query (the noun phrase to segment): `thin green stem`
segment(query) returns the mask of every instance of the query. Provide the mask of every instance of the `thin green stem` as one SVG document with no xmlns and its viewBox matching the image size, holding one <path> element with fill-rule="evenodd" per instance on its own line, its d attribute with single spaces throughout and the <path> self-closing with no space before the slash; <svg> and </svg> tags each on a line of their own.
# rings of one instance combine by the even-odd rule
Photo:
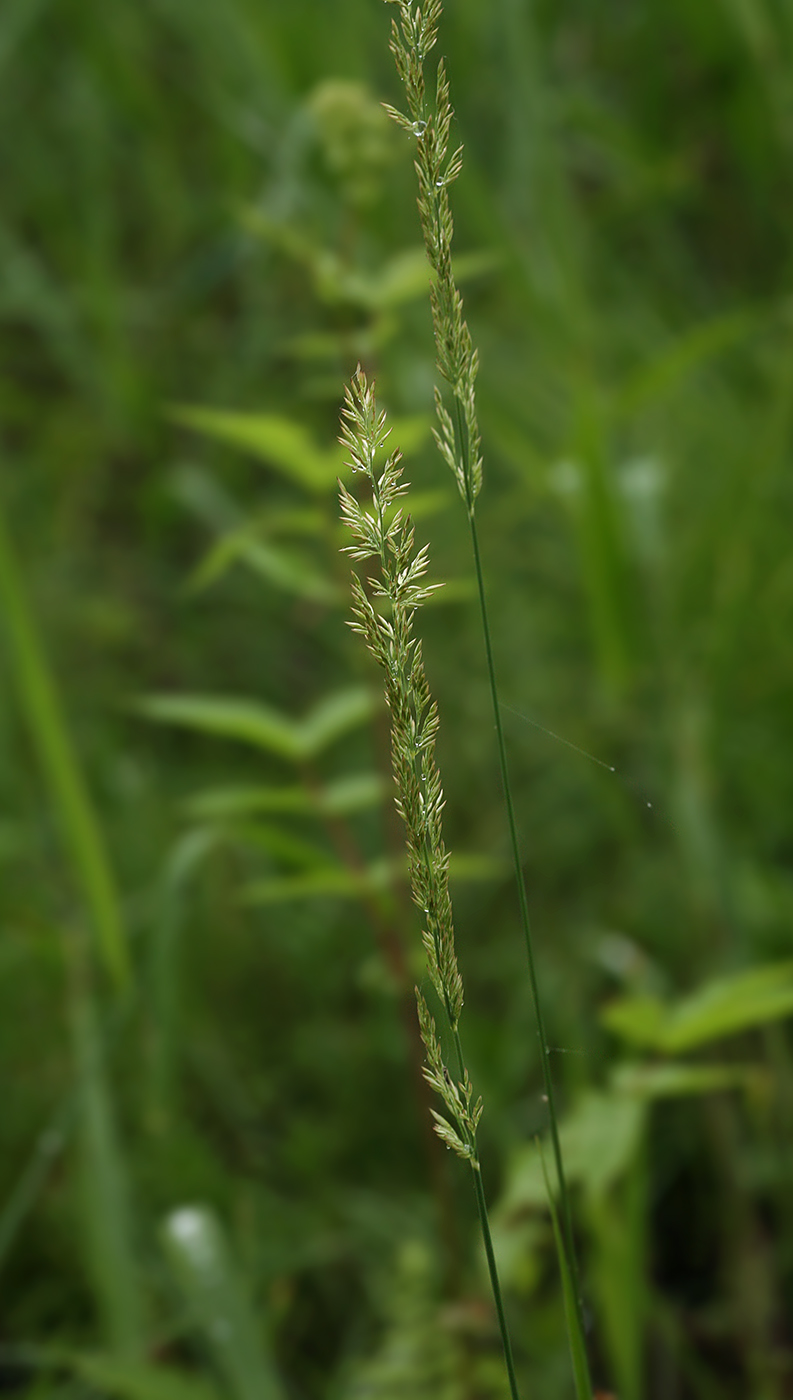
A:
<svg viewBox="0 0 793 1400">
<path fill-rule="evenodd" d="M 484 1244 L 492 1291 L 497 1313 L 505 1362 L 508 1375 L 512 1400 L 519 1400 L 519 1395 L 511 1342 L 502 1295 L 497 1265 L 494 1252 L 481 1171 L 476 1150 L 476 1138 L 471 1144 L 475 1154 L 475 1160 L 472 1166 L 473 1181 L 481 1232 Z M 454 1040 L 460 1079 L 465 1074 L 464 1061 L 459 1031 L 454 1029 Z"/>
<path fill-rule="evenodd" d="M 560 1142 L 553 1081 L 550 1068 L 549 1047 L 545 1027 L 528 905 L 509 772 L 481 558 L 475 515 L 475 499 L 471 486 L 471 469 L 469 436 L 459 398 L 455 395 L 455 426 L 463 479 L 468 485 L 468 510 L 487 665 L 502 781 L 532 996 L 540 1047 L 544 1088 L 547 1101 L 551 1139 L 558 1183 L 563 1237 L 574 1285 L 581 1336 L 585 1336 L 579 1276 L 572 1221 L 572 1216 Z"/>
<path fill-rule="evenodd" d="M 580 1323 L 583 1332 L 583 1321 L 569 1196 L 563 1164 L 553 1083 L 549 1059 L 550 1052 L 545 1029 L 530 919 L 518 837 L 501 714 L 478 535 L 473 510 L 469 516 L 487 664 L 502 780 L 527 959 L 532 996 L 540 1045 L 544 1088 L 547 1099 L 551 1139 L 558 1182 L 565 1245 L 575 1281 Z"/>
</svg>

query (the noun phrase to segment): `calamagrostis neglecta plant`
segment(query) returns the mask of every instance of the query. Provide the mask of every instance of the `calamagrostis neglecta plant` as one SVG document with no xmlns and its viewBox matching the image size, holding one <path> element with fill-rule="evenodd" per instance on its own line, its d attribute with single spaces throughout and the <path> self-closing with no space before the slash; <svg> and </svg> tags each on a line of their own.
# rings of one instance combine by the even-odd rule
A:
<svg viewBox="0 0 793 1400">
<path fill-rule="evenodd" d="M 482 464 L 475 392 L 478 359 L 464 315 L 462 298 L 455 282 L 451 254 L 453 224 L 448 190 L 462 170 L 462 146 L 448 153 L 453 113 L 444 62 L 438 63 L 433 100 L 427 97 L 424 67 L 428 56 L 436 42 L 443 0 L 426 0 L 423 8 L 409 0 L 386 0 L 399 6 L 399 22 L 393 20 L 390 46 L 407 99 L 407 114 L 387 105 L 386 110 L 415 142 L 419 213 L 423 237 L 432 272 L 431 301 L 438 371 L 446 385 L 451 413 L 437 384 L 435 391 L 438 426 L 434 434 L 440 451 L 456 479 L 469 519 L 501 772 L 538 1035 L 560 1204 L 562 1249 L 559 1256 L 566 1295 L 573 1298 L 570 1335 L 577 1389 L 580 1399 L 591 1396 L 570 1206 L 561 1151 L 553 1085 L 516 824 L 512 800 L 474 507 L 482 482 Z"/>
<path fill-rule="evenodd" d="M 385 694 L 391 717 L 392 757 L 398 808 L 405 825 L 412 896 L 421 910 L 429 976 L 445 1017 L 454 1058 L 454 1074 L 447 1067 L 435 1021 L 422 993 L 416 988 L 421 1035 L 427 1053 L 426 1079 L 442 1100 L 448 1117 L 432 1110 L 438 1136 L 470 1165 L 513 1400 L 518 1400 L 515 1373 L 489 1227 L 477 1147 L 477 1128 L 482 1110 L 465 1065 L 459 1027 L 465 993 L 457 962 L 448 878 L 449 860 L 442 834 L 443 793 L 434 754 L 439 717 L 427 683 L 420 640 L 412 633 L 415 611 L 437 586 L 424 582 L 428 563 L 427 545 L 416 550 L 413 526 L 397 503 L 405 491 L 399 451 L 394 451 L 378 466 L 389 432 L 384 411 L 378 410 L 373 389 L 360 368 L 345 392 L 341 441 L 349 453 L 351 470 L 366 474 L 372 492 L 374 511 L 365 510 L 340 482 L 341 514 L 357 542 L 346 550 L 357 561 L 377 559 L 379 576 L 368 579 L 371 598 L 356 573 L 352 575 L 354 630 L 360 633 L 385 675 Z M 371 599 L 385 600 L 382 611 Z"/>
</svg>

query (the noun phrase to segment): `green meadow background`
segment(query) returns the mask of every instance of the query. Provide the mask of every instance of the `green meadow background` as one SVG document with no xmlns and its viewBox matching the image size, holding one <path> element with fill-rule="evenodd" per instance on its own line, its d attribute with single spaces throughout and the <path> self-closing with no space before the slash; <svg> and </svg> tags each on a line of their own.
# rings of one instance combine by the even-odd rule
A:
<svg viewBox="0 0 793 1400">
<path fill-rule="evenodd" d="M 466 1171 L 430 1133 L 411 989 L 422 974 L 417 921 L 406 890 L 379 677 L 346 624 L 349 568 L 336 516 L 337 420 L 343 384 L 360 360 L 375 376 L 406 458 L 417 530 L 446 589 L 420 616 L 429 680 L 437 697 L 469 1065 L 484 1100 L 483 1161 L 524 1399 L 562 1400 L 572 1389 L 553 1239 L 533 1140 L 545 1129 L 539 1056 L 513 892 L 464 511 L 431 439 L 433 350 L 409 143 L 378 105 L 400 100 L 387 44 L 391 12 L 377 0 L 3 0 L 0 28 L 0 1391 L 43 1400 L 500 1400 L 506 1385 Z M 486 475 L 478 511 L 522 843 L 579 1237 L 594 1374 L 620 1400 L 782 1400 L 793 1393 L 793 647 L 793 10 L 782 0 L 448 1 L 438 50 L 447 56 L 465 170 L 453 193 L 458 272 L 476 344 Z"/>
</svg>

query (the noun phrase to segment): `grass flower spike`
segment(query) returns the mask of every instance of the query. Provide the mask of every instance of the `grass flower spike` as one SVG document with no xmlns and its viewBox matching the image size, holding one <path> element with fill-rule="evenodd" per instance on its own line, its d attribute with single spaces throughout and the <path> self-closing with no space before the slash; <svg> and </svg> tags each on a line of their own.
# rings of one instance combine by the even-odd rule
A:
<svg viewBox="0 0 793 1400">
<path fill-rule="evenodd" d="M 518 834 L 509 775 L 481 556 L 474 506 L 482 484 L 482 458 L 475 389 L 479 361 L 463 312 L 463 300 L 455 281 L 451 250 L 454 229 L 448 190 L 462 170 L 462 146 L 448 153 L 453 112 L 444 61 L 438 62 L 433 103 L 428 102 L 424 63 L 436 42 L 443 0 L 427 0 L 423 7 L 410 0 L 386 0 L 399 6 L 399 21 L 392 21 L 390 47 L 406 94 L 407 113 L 386 104 L 386 111 L 415 141 L 419 215 L 426 252 L 432 272 L 430 293 L 438 373 L 451 391 L 449 411 L 441 389 L 436 383 L 435 398 L 438 426 L 434 431 L 437 446 L 455 477 L 468 513 L 502 782 L 537 1031 L 558 1191 L 563 1245 L 560 1262 L 563 1277 L 570 1272 L 575 1302 L 571 1338 L 573 1355 L 584 1353 L 584 1328 L 571 1209 L 562 1156 L 555 1099 Z M 580 1400 L 592 1394 L 588 1376 L 577 1387 Z"/>
<path fill-rule="evenodd" d="M 373 510 L 364 509 L 340 482 L 341 512 L 356 542 L 346 550 L 356 561 L 377 560 L 378 574 L 367 579 L 369 593 L 357 573 L 352 575 L 354 630 L 362 636 L 385 675 L 385 695 L 391 718 L 392 763 L 397 792 L 397 806 L 405 826 L 412 895 L 421 912 L 429 978 L 445 1015 L 454 1061 L 454 1074 L 446 1064 L 436 1022 L 422 993 L 417 989 L 419 1023 L 427 1058 L 425 1076 L 444 1104 L 446 1115 L 433 1111 L 436 1131 L 445 1144 L 471 1166 L 479 1215 L 500 1327 L 513 1400 L 517 1398 L 517 1387 L 489 1227 L 477 1149 L 477 1130 L 482 1110 L 481 1100 L 476 1098 L 464 1060 L 459 1025 L 465 995 L 456 956 L 449 884 L 449 856 L 442 837 L 443 792 L 434 754 L 438 723 L 437 707 L 430 693 L 423 664 L 421 643 L 412 630 L 415 612 L 437 586 L 426 583 L 428 547 L 416 548 L 413 525 L 398 503 L 406 490 L 397 449 L 379 466 L 388 438 L 385 413 L 377 408 L 374 391 L 360 368 L 345 392 L 341 441 L 348 451 L 351 469 L 365 474 L 372 492 Z"/>
<path fill-rule="evenodd" d="M 406 92 L 409 116 L 384 103 L 390 116 L 414 138 L 417 146 L 416 169 L 419 187 L 418 207 L 425 246 L 433 274 L 430 295 L 439 372 L 452 391 L 452 414 L 446 407 L 440 390 L 436 385 L 435 400 L 439 427 L 433 431 L 440 451 L 453 473 L 470 516 L 482 483 L 482 465 L 475 396 L 478 359 L 463 312 L 463 301 L 454 279 L 451 252 L 454 226 L 448 191 L 462 170 L 462 146 L 449 155 L 449 139 L 453 112 L 444 61 L 438 63 L 434 105 L 427 104 L 423 62 L 437 40 L 437 27 L 442 11 L 441 0 L 430 0 L 423 9 L 404 0 L 387 0 L 400 5 L 400 23 L 392 22 L 391 50 Z"/>
</svg>

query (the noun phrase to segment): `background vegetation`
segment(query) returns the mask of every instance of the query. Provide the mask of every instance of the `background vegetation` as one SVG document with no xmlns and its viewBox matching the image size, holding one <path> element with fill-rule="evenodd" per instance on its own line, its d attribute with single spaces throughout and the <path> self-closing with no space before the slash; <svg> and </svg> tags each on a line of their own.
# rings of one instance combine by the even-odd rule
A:
<svg viewBox="0 0 793 1400">
<path fill-rule="evenodd" d="M 360 358 L 373 370 L 409 461 L 418 530 L 447 589 L 422 615 L 427 669 L 442 712 L 440 741 L 472 1071 L 485 1100 L 482 1143 L 525 1396 L 571 1393 L 558 1278 L 531 1138 L 544 1127 L 540 1071 L 516 924 L 464 517 L 431 440 L 432 344 L 408 142 L 379 111 L 399 95 L 387 49 L 388 11 L 373 0 L 154 0 L 109 6 L 90 0 L 5 0 L 0 17 L 2 476 L 0 483 L 0 1053 L 0 1386 L 23 1395 L 177 1400 L 206 1397 L 500 1397 L 505 1386 L 465 1173 L 433 1145 L 418 1067 L 411 982 L 422 973 L 391 800 L 379 681 L 346 627 L 348 565 L 338 557 L 336 428 L 342 384 Z M 773 0 L 608 4 L 449 0 L 442 39 L 467 164 L 454 192 L 460 277 L 480 354 L 485 483 L 479 507 L 528 879 L 577 1206 L 597 1376 L 622 1397 L 784 1397 L 793 1383 L 793 1180 L 790 935 L 793 912 L 793 557 L 791 549 L 793 22 Z"/>
</svg>

